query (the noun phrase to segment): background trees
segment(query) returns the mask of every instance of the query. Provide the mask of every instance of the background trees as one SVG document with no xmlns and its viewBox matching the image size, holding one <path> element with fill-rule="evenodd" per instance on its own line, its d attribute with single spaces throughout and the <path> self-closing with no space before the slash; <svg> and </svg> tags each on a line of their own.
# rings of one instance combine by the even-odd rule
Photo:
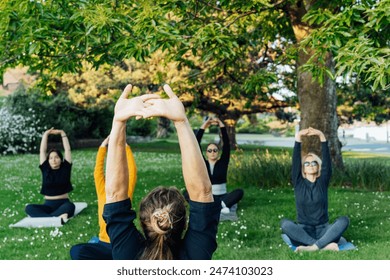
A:
<svg viewBox="0 0 390 280">
<path fill-rule="evenodd" d="M 334 78 L 338 75 L 350 76 L 356 74 L 362 82 L 383 90 L 388 90 L 389 44 L 388 40 L 389 0 L 375 1 L 276 0 L 238 1 L 114 1 L 102 0 L 66 1 L 2 1 L 0 9 L 0 72 L 19 64 L 28 65 L 30 70 L 40 74 L 42 86 L 54 93 L 58 86 L 52 76 L 60 76 L 64 73 L 80 71 L 84 60 L 96 67 L 105 63 L 114 65 L 130 57 L 142 62 L 158 49 L 165 51 L 165 60 L 176 61 L 178 70 L 186 69 L 187 76 L 174 87 L 183 94 L 182 99 L 189 105 L 215 113 L 227 121 L 233 136 L 235 121 L 244 114 L 274 110 L 288 104 L 289 99 L 279 100 L 275 96 L 292 89 L 298 96 L 302 127 L 313 126 L 325 132 L 330 143 L 333 160 L 339 168 L 343 166 L 337 132 L 338 124 L 336 86 Z M 304 144 L 305 149 L 313 149 L 317 144 L 310 141 Z"/>
</svg>

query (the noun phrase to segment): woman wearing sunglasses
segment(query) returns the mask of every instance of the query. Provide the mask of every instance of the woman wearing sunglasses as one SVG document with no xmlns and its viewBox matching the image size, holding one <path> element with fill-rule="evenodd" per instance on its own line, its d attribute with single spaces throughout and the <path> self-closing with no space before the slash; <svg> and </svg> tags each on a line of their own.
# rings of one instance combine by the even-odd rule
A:
<svg viewBox="0 0 390 280">
<path fill-rule="evenodd" d="M 222 207 L 221 212 L 222 214 L 226 214 L 230 213 L 230 208 L 241 200 L 243 196 L 243 189 L 236 189 L 231 192 L 227 192 L 227 174 L 230 157 L 230 148 L 229 139 L 225 125 L 219 118 L 208 118 L 202 125 L 195 135 L 200 146 L 200 144 L 205 131 L 210 125 L 217 125 L 220 129 L 222 137 L 222 150 L 220 155 L 220 149 L 218 145 L 214 143 L 208 143 L 206 150 L 206 158 L 204 158 L 212 185 L 212 191 L 213 195 L 221 200 Z"/>
<path fill-rule="evenodd" d="M 328 188 L 331 177 L 332 171 L 330 154 L 327 140 L 322 132 L 310 127 L 310 128 L 301 130 L 296 136 L 296 140 L 293 152 L 292 165 L 292 181 L 294 186 L 297 214 L 297 223 L 287 219 L 283 219 L 281 223 L 282 230 L 291 240 L 294 246 L 297 246 L 295 251 L 315 251 L 320 249 L 338 251 L 338 242 L 349 224 L 349 219 L 345 216 L 339 217 L 333 224 L 329 224 L 328 209 Z M 303 136 L 318 136 L 321 142 L 322 160 L 315 153 L 309 153 L 301 158 L 301 141 Z"/>
</svg>

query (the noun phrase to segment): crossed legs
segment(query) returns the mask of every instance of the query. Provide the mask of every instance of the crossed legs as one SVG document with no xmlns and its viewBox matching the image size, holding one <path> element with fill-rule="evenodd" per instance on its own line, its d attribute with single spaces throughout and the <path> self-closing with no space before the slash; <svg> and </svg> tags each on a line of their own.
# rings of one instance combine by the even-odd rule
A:
<svg viewBox="0 0 390 280">
<path fill-rule="evenodd" d="M 292 241 L 297 247 L 296 251 L 315 251 L 320 249 L 325 250 L 329 250 L 338 251 L 338 247 L 337 243 L 348 226 L 349 224 L 349 220 L 347 216 L 342 216 L 337 219 L 333 224 L 326 224 L 315 226 L 311 226 L 300 224 L 294 223 L 293 221 L 286 219 L 282 219 L 281 226 L 283 233 L 287 234 Z"/>
</svg>

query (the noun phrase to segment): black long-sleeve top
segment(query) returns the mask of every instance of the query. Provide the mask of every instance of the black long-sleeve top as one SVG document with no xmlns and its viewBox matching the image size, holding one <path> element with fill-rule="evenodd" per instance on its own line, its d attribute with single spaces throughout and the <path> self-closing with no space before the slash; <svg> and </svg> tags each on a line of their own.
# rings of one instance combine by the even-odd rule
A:
<svg viewBox="0 0 390 280">
<path fill-rule="evenodd" d="M 297 221 L 302 224 L 309 225 L 319 225 L 328 222 L 328 188 L 331 177 L 332 171 L 330 154 L 328 144 L 328 142 L 321 142 L 322 158 L 321 175 L 317 178 L 315 182 L 311 182 L 302 176 L 301 148 L 301 143 L 295 142 L 292 161 L 292 180 L 294 188 L 297 214 Z"/>
<path fill-rule="evenodd" d="M 213 174 L 211 174 L 210 165 L 207 159 L 203 155 L 207 168 L 208 173 L 212 184 L 221 184 L 227 182 L 227 174 L 230 157 L 230 147 L 229 138 L 227 132 L 226 127 L 220 127 L 222 138 L 223 143 L 222 150 L 220 157 L 216 162 L 213 170 Z M 200 128 L 197 132 L 196 136 L 199 146 L 205 130 Z"/>
</svg>

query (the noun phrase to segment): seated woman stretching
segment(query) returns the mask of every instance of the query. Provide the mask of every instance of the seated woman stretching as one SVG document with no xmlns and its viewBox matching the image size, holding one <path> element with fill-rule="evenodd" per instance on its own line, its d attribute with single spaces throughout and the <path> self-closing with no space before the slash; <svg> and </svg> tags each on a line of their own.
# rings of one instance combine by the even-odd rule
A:
<svg viewBox="0 0 390 280">
<path fill-rule="evenodd" d="M 220 213 L 225 214 L 230 213 L 230 208 L 241 200 L 244 193 L 242 189 L 236 189 L 230 192 L 227 192 L 227 174 L 230 157 L 230 146 L 228 134 L 224 123 L 218 118 L 208 118 L 202 125 L 195 135 L 200 146 L 200 144 L 205 131 L 210 125 L 217 125 L 220 129 L 222 137 L 222 151 L 218 145 L 214 143 L 210 143 L 207 145 L 206 152 L 207 159 L 204 158 L 209 176 L 212 184 L 212 194 L 220 199 L 222 208 Z M 221 154 L 219 155 L 219 150 L 221 150 Z"/>
<path fill-rule="evenodd" d="M 107 151 L 107 146 L 109 143 L 109 135 L 101 144 L 97 152 L 94 173 L 95 186 L 98 202 L 98 211 L 99 233 L 98 242 L 94 243 L 83 243 L 72 246 L 70 251 L 70 255 L 73 260 L 112 260 L 112 252 L 110 240 L 106 231 L 106 224 L 103 219 L 103 210 L 106 200 L 105 186 L 104 163 Z M 127 161 L 129 178 L 128 193 L 129 198 L 132 199 L 135 187 L 137 170 L 133 154 L 130 146 L 126 144 L 126 157 Z"/>
<path fill-rule="evenodd" d="M 211 259 L 213 254 L 217 247 L 216 237 L 221 206 L 219 201 L 214 201 L 211 189 L 211 183 L 196 139 L 187 119 L 183 105 L 167 84 L 163 87 L 170 99 L 161 99 L 157 94 L 148 94 L 128 99 L 127 95 L 131 92 L 132 86 L 128 85 L 116 103 L 107 155 L 106 174 L 106 204 L 104 208 L 103 217 L 107 225 L 107 230 L 112 246 L 113 259 L 149 259 L 158 260 L 181 259 Z M 147 194 L 140 203 L 139 218 L 143 233 L 137 230 L 134 222 L 136 214 L 132 207 L 132 203 L 128 196 L 128 171 L 125 151 L 126 125 L 127 120 L 132 117 L 141 118 L 147 118 L 157 116 L 164 117 L 173 121 L 177 132 L 181 152 L 183 177 L 190 198 L 189 207 L 189 220 L 187 229 L 186 205 L 184 197 L 176 187 L 157 187 Z"/>
<path fill-rule="evenodd" d="M 41 140 L 40 151 L 40 168 L 42 175 L 42 185 L 40 193 L 44 196 L 45 200 L 44 204 L 30 204 L 26 206 L 25 211 L 31 217 L 61 217 L 62 223 L 65 223 L 68 219 L 74 215 L 75 205 L 69 200 L 69 194 L 73 189 L 71 182 L 71 174 L 72 162 L 70 145 L 67 137 L 64 131 L 51 128 L 44 133 Z M 65 153 L 65 157 L 63 157 L 62 153 L 56 149 L 52 149 L 47 153 L 48 136 L 51 134 L 54 135 L 61 135 Z"/>
<path fill-rule="evenodd" d="M 328 209 L 328 188 L 331 177 L 332 171 L 330 154 L 328 144 L 324 135 L 321 131 L 311 128 L 300 130 L 296 136 L 296 140 L 293 152 L 292 165 L 292 180 L 294 188 L 297 213 L 297 223 L 287 219 L 283 219 L 281 223 L 282 230 L 292 241 L 293 245 L 297 246 L 295 252 L 304 251 L 315 251 L 320 249 L 338 251 L 338 242 L 342 235 L 349 225 L 349 219 L 345 216 L 339 217 L 333 224 L 329 224 Z M 318 136 L 321 142 L 322 156 L 322 161 L 315 153 L 309 153 L 301 159 L 301 136 Z"/>
</svg>

